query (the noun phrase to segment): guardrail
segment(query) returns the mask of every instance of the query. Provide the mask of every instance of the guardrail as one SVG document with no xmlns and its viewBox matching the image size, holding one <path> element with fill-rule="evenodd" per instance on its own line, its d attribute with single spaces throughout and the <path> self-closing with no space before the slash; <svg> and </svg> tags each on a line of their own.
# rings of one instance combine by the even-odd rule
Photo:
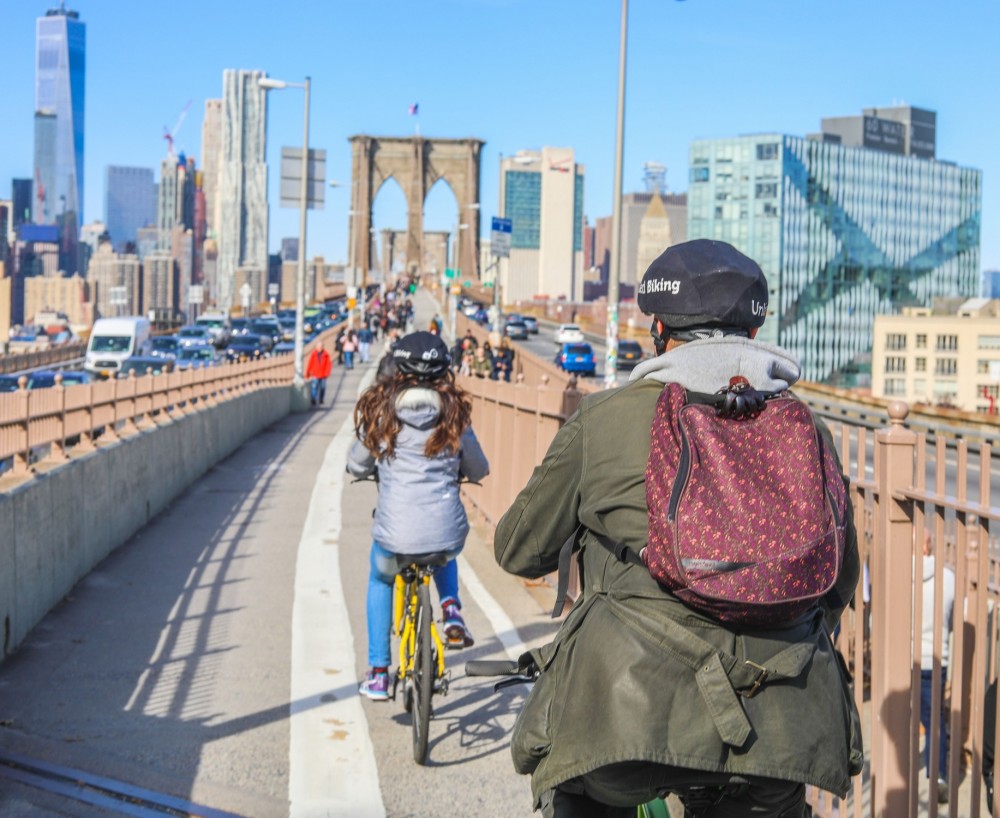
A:
<svg viewBox="0 0 1000 818">
<path fill-rule="evenodd" d="M 8 374 L 52 365 L 83 358 L 86 346 L 82 343 L 70 343 L 30 352 L 10 354 L 0 357 L 0 374 Z"/>
<path fill-rule="evenodd" d="M 127 378 L 64 386 L 59 375 L 55 387 L 30 390 L 23 387 L 14 392 L 0 394 L 0 463 L 11 461 L 9 474 L 16 478 L 30 479 L 38 464 L 66 462 L 70 452 L 81 453 L 93 450 L 98 442 L 107 443 L 137 432 L 257 390 L 291 386 L 294 372 L 292 355 L 138 376 L 133 373 Z M 319 342 L 331 350 L 341 324 L 325 332 L 304 348 L 307 356 Z"/>
</svg>

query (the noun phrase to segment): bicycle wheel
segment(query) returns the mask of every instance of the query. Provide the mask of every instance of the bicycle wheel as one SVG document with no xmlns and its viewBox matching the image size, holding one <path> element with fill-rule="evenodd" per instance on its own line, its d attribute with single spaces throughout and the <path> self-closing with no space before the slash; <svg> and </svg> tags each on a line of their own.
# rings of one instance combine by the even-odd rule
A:
<svg viewBox="0 0 1000 818">
<path fill-rule="evenodd" d="M 418 596 L 418 605 L 416 627 L 416 638 L 411 689 L 412 698 L 413 755 L 416 762 L 422 765 L 426 760 L 428 740 L 428 732 L 435 673 L 431 626 L 432 611 L 428 584 L 420 584 L 417 590 Z"/>
</svg>

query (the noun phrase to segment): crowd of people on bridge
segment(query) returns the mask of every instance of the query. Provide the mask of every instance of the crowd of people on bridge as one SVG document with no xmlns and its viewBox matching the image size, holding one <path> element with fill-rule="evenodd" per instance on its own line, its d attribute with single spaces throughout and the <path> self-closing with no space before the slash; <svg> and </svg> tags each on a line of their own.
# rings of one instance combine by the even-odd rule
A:
<svg viewBox="0 0 1000 818">
<path fill-rule="evenodd" d="M 457 341 L 451 350 L 452 367 L 457 374 L 485 379 L 502 380 L 509 383 L 514 372 L 515 354 L 512 344 L 506 337 L 501 338 L 499 345 L 495 349 L 487 338 L 481 344 L 471 331 Z"/>
</svg>

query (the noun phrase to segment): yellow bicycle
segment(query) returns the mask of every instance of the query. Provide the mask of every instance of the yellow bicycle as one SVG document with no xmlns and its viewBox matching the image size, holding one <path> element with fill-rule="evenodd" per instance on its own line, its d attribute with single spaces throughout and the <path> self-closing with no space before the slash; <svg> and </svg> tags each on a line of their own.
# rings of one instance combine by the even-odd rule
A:
<svg viewBox="0 0 1000 818">
<path fill-rule="evenodd" d="M 402 684 L 404 708 L 412 717 L 413 760 L 422 765 L 426 762 L 432 696 L 436 693 L 447 695 L 449 682 L 444 663 L 444 645 L 434 621 L 430 597 L 430 580 L 436 568 L 442 567 L 450 558 L 442 553 L 400 557 L 401 566 L 395 581 L 393 604 L 393 631 L 400 637 L 399 662 L 393 681 L 391 697 L 395 700 L 398 686 Z"/>
</svg>

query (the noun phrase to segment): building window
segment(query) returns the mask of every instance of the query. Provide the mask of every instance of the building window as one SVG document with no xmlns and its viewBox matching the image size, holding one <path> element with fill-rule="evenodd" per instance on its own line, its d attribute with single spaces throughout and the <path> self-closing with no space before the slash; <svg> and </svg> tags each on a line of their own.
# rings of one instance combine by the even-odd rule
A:
<svg viewBox="0 0 1000 818">
<path fill-rule="evenodd" d="M 763 204 L 763 215 L 766 217 L 778 217 L 778 209 L 773 203 L 768 202 Z"/>
<path fill-rule="evenodd" d="M 756 145 L 756 156 L 758 160 L 764 161 L 777 159 L 779 152 L 779 143 L 762 143 Z"/>
<path fill-rule="evenodd" d="M 919 357 L 915 359 L 915 371 L 920 372 L 925 372 L 927 368 L 927 359 L 923 357 Z"/>
<path fill-rule="evenodd" d="M 984 374 L 989 374 L 990 370 L 990 360 L 980 359 L 977 362 L 976 372 L 981 375 Z"/>
<path fill-rule="evenodd" d="M 695 167 L 691 169 L 691 181 L 696 183 L 709 181 L 710 173 L 709 168 L 705 167 Z"/>
<path fill-rule="evenodd" d="M 906 371 L 906 358 L 904 357 L 893 356 L 885 358 L 885 371 L 893 373 L 902 373 Z"/>
<path fill-rule="evenodd" d="M 768 183 L 756 183 L 755 188 L 755 198 L 773 198 L 777 196 L 777 183 L 772 182 Z"/>
<path fill-rule="evenodd" d="M 916 334 L 916 348 L 927 348 L 927 334 Z"/>
<path fill-rule="evenodd" d="M 887 378 L 885 382 L 885 396 L 902 396 L 906 394 L 905 389 L 906 381 L 902 378 Z"/>
<path fill-rule="evenodd" d="M 915 379 L 914 382 L 914 396 L 922 396 L 926 395 L 927 391 L 927 383 L 925 379 Z"/>
<path fill-rule="evenodd" d="M 989 385 L 984 385 L 979 387 L 978 392 L 981 397 L 991 397 L 995 399 L 1000 398 L 1000 385 L 994 384 Z"/>
<path fill-rule="evenodd" d="M 1000 336 L 996 335 L 980 335 L 978 338 L 978 348 L 980 349 L 995 350 L 1000 349 Z"/>
<path fill-rule="evenodd" d="M 935 362 L 935 375 L 942 376 L 953 376 L 957 374 L 958 365 L 956 358 L 938 358 Z"/>
<path fill-rule="evenodd" d="M 906 334 L 892 333 L 887 335 L 886 340 L 886 348 L 889 350 L 905 350 L 907 347 L 907 338 Z"/>
<path fill-rule="evenodd" d="M 715 206 L 714 217 L 717 219 L 723 219 L 723 206 Z"/>
<path fill-rule="evenodd" d="M 936 351 L 957 351 L 958 347 L 958 335 L 938 335 L 936 339 Z"/>
</svg>

